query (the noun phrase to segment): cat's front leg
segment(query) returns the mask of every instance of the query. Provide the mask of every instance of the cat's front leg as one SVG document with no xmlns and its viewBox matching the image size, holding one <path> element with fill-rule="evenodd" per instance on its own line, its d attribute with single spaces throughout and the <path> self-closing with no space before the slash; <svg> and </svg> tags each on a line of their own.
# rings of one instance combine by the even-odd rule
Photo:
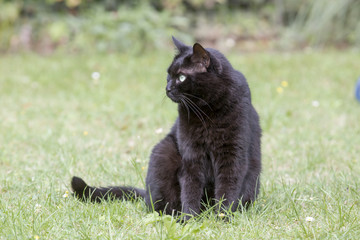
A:
<svg viewBox="0 0 360 240">
<path fill-rule="evenodd" d="M 201 204 L 201 200 L 203 193 L 203 189 L 205 185 L 205 178 L 202 169 L 202 165 L 200 162 L 191 160 L 185 160 L 183 159 L 182 163 L 182 167 L 178 177 L 181 189 L 181 194 L 182 212 L 188 215 L 184 216 L 184 220 L 188 220 L 192 215 L 197 215 L 200 211 Z"/>
<path fill-rule="evenodd" d="M 243 183 L 246 173 L 247 169 L 247 162 L 245 158 L 241 161 L 237 161 L 235 156 L 222 156 L 217 165 L 215 180 L 215 198 L 221 205 L 219 209 L 219 213 L 224 210 L 227 211 L 229 210 L 233 212 L 237 210 L 239 203 L 239 197 L 241 194 L 242 183 Z"/>
</svg>

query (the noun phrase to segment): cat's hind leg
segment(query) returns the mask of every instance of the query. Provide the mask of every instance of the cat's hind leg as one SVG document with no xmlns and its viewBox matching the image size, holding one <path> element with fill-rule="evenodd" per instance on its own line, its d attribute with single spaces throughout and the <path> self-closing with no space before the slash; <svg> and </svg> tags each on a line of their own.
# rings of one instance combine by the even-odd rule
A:
<svg viewBox="0 0 360 240">
<path fill-rule="evenodd" d="M 150 209 L 168 214 L 172 214 L 181 211 L 180 190 L 180 186 L 177 177 L 181 162 L 181 157 L 178 151 L 174 136 L 171 133 L 167 136 L 154 147 L 150 159 L 148 171 L 146 179 L 146 190 L 147 192 L 145 200 Z"/>
<path fill-rule="evenodd" d="M 241 191 L 239 198 L 243 207 L 247 207 L 253 202 L 254 202 L 259 192 L 260 186 L 260 174 L 261 170 L 260 161 L 258 160 L 253 160 L 253 162 L 246 175 L 242 184 Z"/>
</svg>

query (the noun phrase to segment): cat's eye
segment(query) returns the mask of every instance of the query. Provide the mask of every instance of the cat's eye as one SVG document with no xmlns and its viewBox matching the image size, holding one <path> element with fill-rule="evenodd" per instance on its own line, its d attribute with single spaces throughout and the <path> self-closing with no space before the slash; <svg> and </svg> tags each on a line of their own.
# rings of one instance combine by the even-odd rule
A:
<svg viewBox="0 0 360 240">
<path fill-rule="evenodd" d="M 181 81 L 179 82 L 184 82 L 186 80 L 186 76 L 181 74 L 178 79 Z"/>
</svg>

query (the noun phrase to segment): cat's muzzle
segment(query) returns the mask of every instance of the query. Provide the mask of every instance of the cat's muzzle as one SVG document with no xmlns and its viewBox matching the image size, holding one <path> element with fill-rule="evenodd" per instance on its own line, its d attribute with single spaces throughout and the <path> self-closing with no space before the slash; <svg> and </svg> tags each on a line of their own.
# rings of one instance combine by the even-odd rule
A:
<svg viewBox="0 0 360 240">
<path fill-rule="evenodd" d="M 176 93 L 178 92 L 174 89 L 168 89 L 167 87 L 166 92 L 167 95 L 173 102 L 178 103 L 179 103 L 181 98 L 179 94 Z"/>
</svg>

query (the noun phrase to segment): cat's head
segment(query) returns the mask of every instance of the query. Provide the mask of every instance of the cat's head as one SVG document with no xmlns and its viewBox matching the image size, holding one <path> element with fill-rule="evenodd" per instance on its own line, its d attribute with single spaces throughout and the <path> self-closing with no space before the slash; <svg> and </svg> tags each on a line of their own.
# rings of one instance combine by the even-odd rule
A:
<svg viewBox="0 0 360 240">
<path fill-rule="evenodd" d="M 183 103 L 189 99 L 199 106 L 207 104 L 213 100 L 215 100 L 223 95 L 226 88 L 226 80 L 222 77 L 223 73 L 227 67 L 231 66 L 223 55 L 214 49 L 203 48 L 199 43 L 195 43 L 192 47 L 184 44 L 173 37 L 173 41 L 178 51 L 178 52 L 168 69 L 166 92 L 168 97 L 173 101 L 177 103 Z"/>
</svg>

